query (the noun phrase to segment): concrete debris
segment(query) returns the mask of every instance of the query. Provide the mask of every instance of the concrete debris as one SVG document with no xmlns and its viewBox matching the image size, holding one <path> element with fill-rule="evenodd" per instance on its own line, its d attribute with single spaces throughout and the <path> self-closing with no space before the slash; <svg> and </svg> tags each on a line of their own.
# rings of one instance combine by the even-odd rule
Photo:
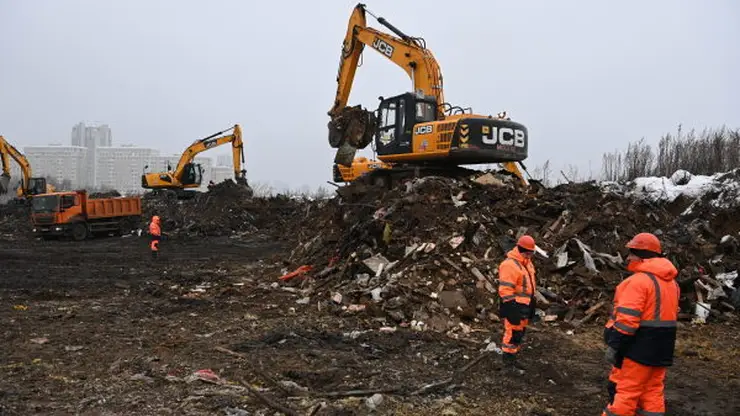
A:
<svg viewBox="0 0 740 416">
<path fill-rule="evenodd" d="M 474 182 L 483 185 L 490 185 L 497 186 L 501 187 L 506 185 L 502 180 L 497 178 L 491 173 L 487 173 L 480 176 L 474 180 Z"/>
<path fill-rule="evenodd" d="M 377 393 L 366 399 L 365 402 L 367 406 L 370 410 L 374 410 L 383 403 L 384 398 L 382 394 Z"/>
</svg>

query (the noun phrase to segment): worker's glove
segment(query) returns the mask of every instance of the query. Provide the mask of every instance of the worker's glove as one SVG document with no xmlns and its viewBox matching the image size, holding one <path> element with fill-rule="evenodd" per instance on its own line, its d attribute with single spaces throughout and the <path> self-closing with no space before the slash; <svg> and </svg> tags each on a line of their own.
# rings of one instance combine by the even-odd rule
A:
<svg viewBox="0 0 740 416">
<path fill-rule="evenodd" d="M 617 359 L 617 354 L 618 354 L 617 350 L 610 346 L 606 348 L 605 355 L 605 361 L 613 366 L 616 365 Z"/>
<path fill-rule="evenodd" d="M 521 305 L 513 300 L 509 300 L 511 301 L 501 302 L 500 307 L 500 317 L 507 319 L 510 323 L 514 325 L 518 325 L 521 321 L 522 317 L 521 310 Z"/>
</svg>

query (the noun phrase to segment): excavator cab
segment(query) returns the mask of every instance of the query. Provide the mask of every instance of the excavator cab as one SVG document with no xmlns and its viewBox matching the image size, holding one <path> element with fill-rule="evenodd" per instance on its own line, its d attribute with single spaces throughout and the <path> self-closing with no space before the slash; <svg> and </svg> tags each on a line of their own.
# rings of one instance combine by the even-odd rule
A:
<svg viewBox="0 0 740 416">
<path fill-rule="evenodd" d="M 28 188 L 27 194 L 30 196 L 43 194 L 47 192 L 47 183 L 45 178 L 41 177 L 37 177 L 35 178 L 30 178 L 28 182 Z"/>
<path fill-rule="evenodd" d="M 202 174 L 203 170 L 201 165 L 196 163 L 189 163 L 184 166 L 183 174 L 181 180 L 182 185 L 186 187 L 200 187 L 202 180 Z"/>
<path fill-rule="evenodd" d="M 388 98 L 379 97 L 381 101 L 378 111 L 378 123 L 376 133 L 376 143 L 378 155 L 404 154 L 413 152 L 413 132 L 417 123 L 436 121 L 436 105 L 434 97 L 425 97 L 410 93 L 406 93 Z"/>
</svg>

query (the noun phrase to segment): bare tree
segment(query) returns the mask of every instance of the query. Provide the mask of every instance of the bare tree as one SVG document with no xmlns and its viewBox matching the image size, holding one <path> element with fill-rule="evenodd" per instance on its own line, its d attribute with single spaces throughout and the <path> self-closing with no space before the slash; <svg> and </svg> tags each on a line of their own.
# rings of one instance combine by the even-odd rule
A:
<svg viewBox="0 0 740 416">
<path fill-rule="evenodd" d="M 740 129 L 730 130 L 723 126 L 718 129 L 705 129 L 699 134 L 693 129 L 685 133 L 680 124 L 675 134 L 667 133 L 660 138 L 655 153 L 643 138 L 636 142 L 630 143 L 624 153 L 617 151 L 604 154 L 602 160 L 602 180 L 630 180 L 642 176 L 671 176 L 676 170 L 684 169 L 696 174 L 708 175 L 740 168 Z"/>
</svg>

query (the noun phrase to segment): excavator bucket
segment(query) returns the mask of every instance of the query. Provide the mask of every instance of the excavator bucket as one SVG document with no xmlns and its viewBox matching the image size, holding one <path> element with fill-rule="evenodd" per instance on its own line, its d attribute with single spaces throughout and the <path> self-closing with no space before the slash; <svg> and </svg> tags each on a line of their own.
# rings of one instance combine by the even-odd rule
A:
<svg viewBox="0 0 740 416">
<path fill-rule="evenodd" d="M 338 148 L 334 159 L 334 163 L 344 166 L 349 167 L 351 166 L 356 154 L 358 149 L 347 142 Z"/>
<path fill-rule="evenodd" d="M 253 189 L 250 187 L 246 179 L 247 178 L 236 178 L 236 183 L 242 186 L 246 189 L 247 193 L 250 198 L 253 197 L 254 193 Z"/>
<path fill-rule="evenodd" d="M 0 174 L 0 194 L 5 194 L 9 192 L 10 176 L 6 174 L 2 174 L 1 176 Z"/>
</svg>

